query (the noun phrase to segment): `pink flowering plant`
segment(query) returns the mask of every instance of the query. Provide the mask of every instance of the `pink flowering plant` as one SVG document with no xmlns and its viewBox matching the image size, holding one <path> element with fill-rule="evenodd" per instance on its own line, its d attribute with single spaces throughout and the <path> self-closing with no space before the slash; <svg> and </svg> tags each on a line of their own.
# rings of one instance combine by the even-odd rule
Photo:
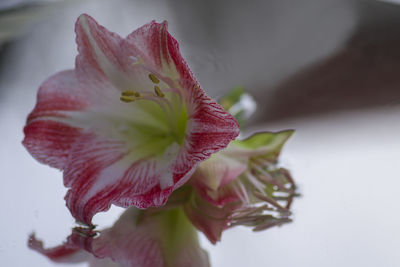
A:
<svg viewBox="0 0 400 267">
<path fill-rule="evenodd" d="M 255 231 L 290 222 L 290 205 L 295 194 L 295 185 L 288 171 L 277 166 L 280 150 L 294 131 L 262 132 L 241 140 L 237 139 L 239 127 L 234 115 L 242 122 L 244 113 L 232 112 L 231 108 L 240 98 L 225 97 L 220 101 L 222 106 L 206 95 L 181 55 L 177 41 L 167 32 L 167 23 L 150 22 L 123 38 L 99 25 L 93 18 L 84 14 L 78 18 L 75 28 L 78 53 L 75 69 L 54 74 L 40 86 L 36 105 L 28 117 L 23 144 L 38 161 L 63 171 L 64 185 L 69 189 L 64 199 L 72 215 L 83 226 L 75 227 L 65 243 L 55 248 L 45 249 L 42 243 L 32 235 L 29 240 L 29 247 L 58 262 L 89 262 L 91 266 L 209 266 L 208 256 L 198 243 L 197 230 L 202 231 L 213 244 L 219 241 L 223 230 L 238 225 L 252 226 Z M 112 228 L 97 231 L 91 221 L 96 213 L 108 210 L 112 204 L 128 208 Z"/>
<path fill-rule="evenodd" d="M 239 133 L 237 121 L 217 103 L 205 94 L 180 54 L 178 44 L 168 32 L 166 22 L 159 24 L 154 21 L 139 28 L 124 39 L 101 26 L 87 14 L 78 18 L 75 28 L 79 54 L 76 58 L 75 70 L 67 70 L 54 75 L 42 84 L 39 90 L 36 106 L 28 117 L 23 143 L 32 156 L 41 162 L 63 170 L 64 185 L 70 189 L 65 198 L 72 215 L 79 221 L 90 224 L 93 216 L 98 212 L 107 210 L 113 204 L 124 207 L 135 206 L 141 208 L 164 205 L 171 192 L 187 182 L 197 165 L 214 153 L 227 146 Z"/>
</svg>

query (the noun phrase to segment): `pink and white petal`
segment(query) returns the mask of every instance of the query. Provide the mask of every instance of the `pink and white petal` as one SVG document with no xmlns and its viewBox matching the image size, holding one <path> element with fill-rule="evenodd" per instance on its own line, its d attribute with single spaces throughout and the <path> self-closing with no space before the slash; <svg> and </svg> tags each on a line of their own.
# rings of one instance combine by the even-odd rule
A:
<svg viewBox="0 0 400 267">
<path fill-rule="evenodd" d="M 101 258 L 110 258 L 124 267 L 131 267 L 135 266 L 146 267 L 163 267 L 163 257 L 159 241 L 155 236 L 155 232 L 157 229 L 157 221 L 150 221 L 144 224 L 142 223 L 138 224 L 139 210 L 131 208 L 126 210 L 120 218 L 112 227 L 101 232 L 100 236 L 94 239 L 92 246 L 92 251 L 95 256 Z"/>
<path fill-rule="evenodd" d="M 243 199 L 242 194 L 236 190 L 234 186 L 228 185 L 222 187 L 215 191 L 210 189 L 206 187 L 202 184 L 201 183 L 197 184 L 193 183 L 192 185 L 195 187 L 197 194 L 198 194 L 205 200 L 209 202 L 209 203 L 218 207 L 222 207 L 227 204 L 230 203 L 239 201 Z"/>
<path fill-rule="evenodd" d="M 86 108 L 88 104 L 85 99 L 84 92 L 81 90 L 73 70 L 68 70 L 56 74 L 49 78 L 40 86 L 37 97 L 37 102 L 35 107 L 28 117 L 27 124 L 24 129 L 25 137 L 22 143 L 35 159 L 41 162 L 60 169 L 64 168 L 66 159 L 68 155 L 70 147 L 81 134 L 80 129 L 64 123 L 60 122 L 60 118 L 67 118 L 67 113 L 78 111 Z"/>
<path fill-rule="evenodd" d="M 122 64 L 120 55 L 122 39 L 118 34 L 109 31 L 98 23 L 87 14 L 83 14 L 78 19 L 75 26 L 76 38 L 79 53 L 76 59 L 76 70 L 79 81 L 85 84 L 94 83 L 100 86 L 105 83 L 113 82 L 117 85 L 124 82 L 126 78 L 124 74 L 124 67 Z"/>
<path fill-rule="evenodd" d="M 84 13 L 78 19 L 75 26 L 76 38 L 79 53 L 76 59 L 75 69 L 77 77 L 83 89 L 88 91 L 89 99 L 97 112 L 124 114 L 132 114 L 132 109 L 130 112 L 128 107 L 132 108 L 132 105 L 125 105 L 119 100 L 122 91 L 130 89 L 138 89 L 136 80 L 145 79 L 149 84 L 148 72 L 144 72 L 140 69 L 135 73 L 131 73 L 127 71 L 132 66 L 132 60 L 125 58 L 122 52 L 123 41 L 121 37 L 115 33 L 109 31 L 105 28 L 97 23 L 94 19 Z"/>
<path fill-rule="evenodd" d="M 71 238 L 69 237 L 66 243 L 52 248 L 44 248 L 43 242 L 37 239 L 34 234 L 31 234 L 28 240 L 28 247 L 31 249 L 36 251 L 45 256 L 54 262 L 73 263 L 85 262 L 92 256 L 87 252 L 83 250 L 78 244 L 73 243 Z"/>
<path fill-rule="evenodd" d="M 76 30 L 78 48 L 79 54 L 76 59 L 76 75 L 85 91 L 88 86 L 90 89 L 89 101 L 96 107 L 95 112 L 100 110 L 105 113 L 119 114 L 120 116 L 129 115 L 131 119 L 140 120 L 141 117 L 150 118 L 152 114 L 147 114 L 142 102 L 131 105 L 127 105 L 120 101 L 121 92 L 125 90 L 145 91 L 149 90 L 154 91 L 154 85 L 149 78 L 149 70 L 142 64 L 135 65 L 132 57 L 137 57 L 136 48 L 123 39 L 118 35 L 109 31 L 97 23 L 94 19 L 84 13 L 77 19 L 75 32 Z"/>
<path fill-rule="evenodd" d="M 56 121 L 48 120 L 36 120 L 26 125 L 24 129 L 25 137 L 22 143 L 33 157 L 40 162 L 59 169 L 64 169 L 67 163 L 69 152 L 75 142 L 82 134 L 80 129 Z"/>
<path fill-rule="evenodd" d="M 96 233 L 88 228 L 75 228 L 64 244 L 51 249 L 44 249 L 42 242 L 31 236 L 28 243 L 30 248 L 35 250 L 56 262 L 65 262 L 70 263 L 88 261 L 92 267 L 106 266 L 141 267 L 158 267 L 169 266 L 184 267 L 188 266 L 209 267 L 208 254 L 200 247 L 196 230 L 188 220 L 181 209 L 157 211 L 141 211 L 135 208 L 131 208 L 126 210 L 113 226 L 100 232 L 100 234 L 94 237 Z"/>
<path fill-rule="evenodd" d="M 227 203 L 236 201 L 240 199 L 238 193 L 233 186 L 229 186 L 228 184 L 235 180 L 242 173 L 247 169 L 247 162 L 243 162 L 230 157 L 225 156 L 223 153 L 225 151 L 221 151 L 211 156 L 211 158 L 199 164 L 195 172 L 192 176 L 189 182 L 196 190 L 198 194 L 206 200 L 217 206 L 221 207 Z"/>
<path fill-rule="evenodd" d="M 148 77 L 149 70 L 140 65 L 135 65 L 135 60 L 131 58 L 137 57 L 136 49 L 129 44 L 117 34 L 109 31 L 105 28 L 97 23 L 94 19 L 84 13 L 77 20 L 75 29 L 77 40 L 79 54 L 76 59 L 76 71 L 79 81 L 86 86 L 87 85 L 95 89 L 92 95 L 96 102 L 100 102 L 102 98 L 105 99 L 104 104 L 108 103 L 110 99 L 119 100 L 120 93 L 125 90 L 142 90 L 148 88 L 153 88 L 153 85 Z"/>
<path fill-rule="evenodd" d="M 175 166 L 174 183 L 176 188 L 183 184 L 188 179 L 188 175 L 199 162 L 207 158 L 213 153 L 225 147 L 239 132 L 236 120 L 226 112 L 214 101 L 210 99 L 198 85 L 180 54 L 177 43 L 168 32 L 166 23 L 158 24 L 153 21 L 137 30 L 127 37 L 127 41 L 123 41 L 123 55 L 120 60 L 120 66 L 132 76 L 137 80 L 144 77 L 147 82 L 149 82 L 148 77 L 143 72 L 139 73 L 140 66 L 134 66 L 126 61 L 131 56 L 139 58 L 152 68 L 156 69 L 163 74 L 174 80 L 174 61 L 184 66 L 188 78 L 176 77 L 191 87 L 184 88 L 185 94 L 185 99 L 189 108 L 189 123 L 191 128 L 187 129 L 187 141 L 180 153 Z M 84 19 L 90 21 L 91 24 L 97 25 L 85 16 Z"/>
<path fill-rule="evenodd" d="M 82 236 L 74 230 L 73 233 L 69 236 L 64 244 L 51 248 L 44 248 L 43 242 L 37 239 L 33 233 L 29 238 L 28 243 L 28 247 L 33 250 L 43 255 L 49 259 L 55 262 L 72 264 L 77 263 L 88 262 L 90 267 L 116 267 L 121 266 L 109 259 L 101 259 L 97 258 L 90 252 L 92 249 L 92 239 Z"/>
<path fill-rule="evenodd" d="M 63 71 L 56 74 L 47 79 L 39 88 L 37 96 L 37 102 L 34 109 L 29 115 L 27 121 L 28 123 L 36 119 L 44 117 L 65 117 L 63 111 L 73 111 L 85 109 L 88 105 L 87 98 L 84 90 L 81 89 L 76 77 L 74 70 L 66 70 L 68 71 Z"/>
<path fill-rule="evenodd" d="M 136 266 L 145 267 L 171 266 L 182 267 L 188 266 L 205 267 L 209 266 L 208 258 L 207 254 L 199 245 L 196 231 L 187 220 L 185 216 L 176 216 L 176 211 L 165 210 L 160 212 L 146 211 L 139 211 L 133 207 L 124 212 L 120 219 L 116 222 L 112 228 L 102 231 L 99 237 L 95 238 L 92 244 L 92 252 L 98 257 L 103 258 L 108 257 L 125 267 L 132 267 Z"/>
<path fill-rule="evenodd" d="M 87 185 L 84 178 L 79 178 L 79 183 L 75 183 L 73 187 L 68 192 L 66 196 L 67 205 L 73 216 L 78 220 L 90 224 L 93 216 L 99 212 L 108 210 L 112 204 L 123 207 L 135 206 L 140 208 L 144 208 L 163 205 L 172 191 L 171 187 L 163 189 L 159 186 L 159 175 L 152 172 L 148 163 L 141 166 L 135 166 L 134 162 L 130 167 L 123 163 L 120 164 L 116 163 L 109 165 L 93 174 L 91 177 L 84 177 L 91 183 Z"/>
<path fill-rule="evenodd" d="M 217 103 L 205 94 L 199 85 L 179 51 L 179 46 L 177 41 L 171 36 L 167 30 L 167 22 L 159 23 L 153 21 L 138 29 L 129 35 L 124 43 L 125 49 L 125 54 L 124 58 L 128 58 L 128 50 L 134 56 L 143 60 L 145 64 L 149 66 L 166 79 L 170 86 L 174 85 L 183 88 L 184 101 L 188 110 L 189 118 L 189 122 L 187 128 L 187 141 L 181 156 L 182 161 L 178 162 L 177 169 L 191 170 L 192 166 L 183 166 L 188 162 L 192 165 L 207 158 L 213 153 L 227 146 L 229 142 L 235 138 L 239 133 L 239 129 L 236 120 Z"/>
<path fill-rule="evenodd" d="M 126 147 L 123 142 L 104 139 L 93 134 L 87 133 L 76 140 L 70 152 L 67 164 L 64 171 L 64 185 L 70 188 L 66 196 L 67 205 L 75 218 L 80 221 L 90 224 L 92 216 L 97 212 L 92 206 L 100 203 L 90 203 L 90 197 L 102 191 L 106 182 L 125 169 L 117 170 L 117 173 L 107 173 L 107 169 L 114 164 L 122 159 L 127 153 Z M 105 206 L 104 210 L 109 208 Z"/>
<path fill-rule="evenodd" d="M 125 143 L 104 139 L 93 134 L 86 134 L 76 141 L 74 146 L 70 153 L 70 157 L 64 172 L 64 185 L 70 188 L 65 198 L 68 206 L 72 214 L 77 220 L 90 224 L 93 216 L 98 212 L 108 210 L 111 204 L 113 204 L 123 207 L 128 207 L 133 205 L 140 208 L 146 208 L 152 206 L 160 206 L 164 204 L 171 193 L 174 185 L 174 179 L 180 175 L 174 174 L 173 166 L 175 157 L 171 157 L 169 162 L 165 159 L 159 157 L 151 158 L 139 158 L 133 156 L 135 151 L 130 152 Z"/>
<path fill-rule="evenodd" d="M 233 140 L 238 136 L 239 132 L 238 124 L 234 117 L 228 113 L 217 103 L 206 95 L 201 88 L 194 88 L 190 93 L 191 104 L 188 105 L 189 121 L 187 127 L 186 143 L 185 147 L 187 151 L 187 162 L 200 162 L 210 157 L 211 154 L 215 153 L 224 148 Z"/>
<path fill-rule="evenodd" d="M 131 227 L 118 233 L 113 232 L 114 229 L 108 229 L 102 232 L 100 237 L 95 240 L 93 250 L 94 254 L 101 259 L 106 258 L 110 258 L 122 267 L 131 267 L 135 266 L 146 267 L 164 267 L 163 260 L 159 245 L 155 239 L 146 232 L 133 229 Z"/>
<path fill-rule="evenodd" d="M 209 158 L 213 154 L 224 148 L 239 134 L 239 130 L 237 122 L 232 116 L 223 110 L 221 106 L 207 96 L 200 89 L 198 97 L 193 99 L 192 110 L 189 110 L 189 118 L 186 133 L 186 137 L 183 145 L 178 155 L 177 160 L 174 166 L 175 172 L 174 180 L 175 184 L 174 190 L 183 184 L 191 177 L 187 174 L 192 174 L 199 163 Z"/>
<path fill-rule="evenodd" d="M 141 68 L 156 74 L 166 83 L 171 87 L 181 87 L 181 84 L 188 82 L 197 86 L 199 85 L 192 72 L 184 59 L 181 55 L 178 42 L 176 40 L 168 31 L 168 26 L 166 21 L 159 23 L 152 21 L 131 33 L 124 41 L 123 48 L 123 60 L 130 58 L 129 64 L 132 62 L 131 58 L 136 58 L 139 62 L 143 62 L 146 68 Z M 131 65 L 129 72 L 134 75 L 137 80 L 138 75 L 135 72 L 140 72 L 140 68 Z M 183 87 L 185 91 L 187 89 Z"/>
<path fill-rule="evenodd" d="M 220 241 L 222 231 L 229 227 L 230 220 L 229 216 L 233 213 L 234 210 L 240 207 L 240 202 L 235 202 L 229 203 L 222 207 L 218 207 L 204 200 L 199 196 L 195 195 L 193 200 L 190 201 L 185 204 L 184 209 L 187 216 L 192 223 L 199 231 L 203 232 L 210 242 L 214 244 L 218 241 Z"/>
<path fill-rule="evenodd" d="M 169 50 L 171 48 L 176 48 L 170 45 L 178 42 L 170 35 L 167 29 L 167 22 L 159 23 L 153 21 L 139 28 L 127 36 L 125 45 L 127 49 L 124 51 L 132 53 L 131 56 L 135 57 L 139 60 L 141 60 L 151 69 L 162 76 L 170 78 L 172 80 L 179 80 L 180 78 L 179 74 L 177 71 Z"/>
<path fill-rule="evenodd" d="M 242 161 L 233 157 L 229 157 L 224 155 L 224 149 L 214 154 L 207 160 L 200 163 L 197 168 L 190 181 L 201 185 L 211 190 L 216 191 L 234 180 L 243 172 L 247 169 L 248 161 Z"/>
</svg>

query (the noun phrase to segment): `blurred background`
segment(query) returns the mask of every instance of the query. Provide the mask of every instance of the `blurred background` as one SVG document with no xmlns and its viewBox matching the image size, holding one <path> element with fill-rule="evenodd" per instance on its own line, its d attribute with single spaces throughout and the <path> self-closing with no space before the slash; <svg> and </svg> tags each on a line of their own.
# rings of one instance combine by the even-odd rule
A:
<svg viewBox="0 0 400 267">
<path fill-rule="evenodd" d="M 400 218 L 398 206 L 400 182 L 398 172 L 400 152 L 400 10 L 399 1 L 333 0 L 254 0 L 250 1 L 218 0 L 187 1 L 183 0 L 47 0 L 0 0 L 0 166 L 2 183 L 0 187 L 0 257 L 2 266 L 52 266 L 56 265 L 26 247 L 28 235 L 33 231 L 49 246 L 57 245 L 65 239 L 74 223 L 63 201 L 66 190 L 63 186 L 61 172 L 37 163 L 21 145 L 25 120 L 35 103 L 37 88 L 48 77 L 58 71 L 73 68 L 77 52 L 74 38 L 74 22 L 81 13 L 88 13 L 101 24 L 123 36 L 153 19 L 159 21 L 168 20 L 170 31 L 180 43 L 182 53 L 205 90 L 210 96 L 217 97 L 237 86 L 243 86 L 255 97 L 258 109 L 248 124 L 248 133 L 259 130 L 295 129 L 296 133 L 287 144 L 282 154 L 281 165 L 290 169 L 302 195 L 293 202 L 294 223 L 259 233 L 240 227 L 225 231 L 220 242 L 215 247 L 202 237 L 202 244 L 208 251 L 213 266 L 400 266 Z M 109 212 L 97 215 L 93 221 L 101 226 L 110 226 L 122 210 L 114 207 Z"/>
</svg>

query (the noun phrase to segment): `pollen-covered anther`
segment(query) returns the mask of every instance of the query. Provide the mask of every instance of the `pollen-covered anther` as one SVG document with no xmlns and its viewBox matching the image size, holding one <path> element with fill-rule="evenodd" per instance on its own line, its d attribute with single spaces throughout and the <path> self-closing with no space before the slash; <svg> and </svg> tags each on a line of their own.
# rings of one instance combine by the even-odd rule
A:
<svg viewBox="0 0 400 267">
<path fill-rule="evenodd" d="M 120 99 L 122 102 L 129 103 L 135 101 L 135 97 L 133 96 L 126 96 L 122 95 L 120 98 Z"/>
<path fill-rule="evenodd" d="M 141 97 L 141 94 L 132 90 L 126 90 L 121 93 L 120 101 L 127 102 L 127 103 L 135 101 L 137 97 L 138 98 Z"/>
<path fill-rule="evenodd" d="M 124 96 L 134 96 L 135 94 L 136 93 L 132 90 L 126 90 L 121 93 L 123 97 Z"/>
<path fill-rule="evenodd" d="M 159 86 L 154 86 L 154 90 L 157 96 L 162 97 L 166 96 L 165 95 L 161 90 Z"/>
<path fill-rule="evenodd" d="M 151 74 L 148 75 L 149 78 L 153 83 L 158 84 L 160 81 L 155 75 L 151 73 Z"/>
</svg>

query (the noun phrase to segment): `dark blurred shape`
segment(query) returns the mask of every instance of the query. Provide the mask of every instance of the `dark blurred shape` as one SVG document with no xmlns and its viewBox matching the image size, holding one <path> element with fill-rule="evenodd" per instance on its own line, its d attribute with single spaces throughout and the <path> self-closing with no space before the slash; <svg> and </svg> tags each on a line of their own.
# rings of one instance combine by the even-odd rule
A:
<svg viewBox="0 0 400 267">
<path fill-rule="evenodd" d="M 359 1 L 359 23 L 351 37 L 345 44 L 344 47 L 331 56 L 297 73 L 276 87 L 271 93 L 255 92 L 255 99 L 268 99 L 268 104 L 263 104 L 259 101 L 259 111 L 255 122 L 262 122 L 286 119 L 296 117 L 327 113 L 344 110 L 357 110 L 380 106 L 396 105 L 400 103 L 400 6 L 381 2 L 365 1 Z"/>
<path fill-rule="evenodd" d="M 28 4 L 10 5 L 0 9 L 0 48 L 6 42 L 13 39 L 23 33 L 26 29 L 27 25 L 32 22 L 40 18 L 44 6 L 39 4 L 30 3 Z"/>
<path fill-rule="evenodd" d="M 33 23 L 44 18 L 61 5 L 68 3 L 73 3 L 77 1 L 73 0 L 68 1 L 62 0 L 54 1 L 42 0 L 6 0 L 0 3 L 0 53 L 5 43 L 11 41 L 26 32 Z"/>
</svg>

